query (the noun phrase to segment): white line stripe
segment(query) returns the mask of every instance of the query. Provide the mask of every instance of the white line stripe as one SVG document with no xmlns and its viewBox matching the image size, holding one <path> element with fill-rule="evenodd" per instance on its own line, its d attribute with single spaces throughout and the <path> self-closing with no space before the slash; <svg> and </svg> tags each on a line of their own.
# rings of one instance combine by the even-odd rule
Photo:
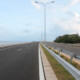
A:
<svg viewBox="0 0 80 80">
<path fill-rule="evenodd" d="M 4 50 L 5 49 L 0 49 L 0 50 Z"/>
<path fill-rule="evenodd" d="M 6 48 L 2 48 L 4 49 L 0 49 L 1 50 L 6 50 Z"/>
<path fill-rule="evenodd" d="M 16 50 L 19 51 L 21 51 L 21 49 Z"/>
<path fill-rule="evenodd" d="M 1 50 L 11 49 L 13 47 L 7 47 L 9 48 L 4 48 L 0 49 Z"/>
<path fill-rule="evenodd" d="M 45 80 L 44 75 L 43 68 L 41 60 L 40 49 L 39 47 L 38 51 L 39 49 L 39 79 L 41 80 Z"/>
</svg>

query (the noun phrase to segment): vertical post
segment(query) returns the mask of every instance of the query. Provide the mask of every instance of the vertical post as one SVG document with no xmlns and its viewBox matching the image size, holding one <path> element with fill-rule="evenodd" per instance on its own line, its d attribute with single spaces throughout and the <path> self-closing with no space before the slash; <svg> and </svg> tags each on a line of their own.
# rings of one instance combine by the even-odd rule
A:
<svg viewBox="0 0 80 80">
<path fill-rule="evenodd" d="M 61 50 L 59 50 L 58 55 L 61 56 L 60 54 Z"/>
<path fill-rule="evenodd" d="M 42 4 L 44 7 L 44 40 L 46 43 L 46 5 L 52 3 L 54 3 L 54 1 L 52 1 L 48 3 L 43 3 L 35 1 L 35 3 Z"/>
<path fill-rule="evenodd" d="M 46 4 L 44 4 L 44 40 L 46 43 Z"/>
<path fill-rule="evenodd" d="M 71 58 L 70 62 L 72 63 L 73 57 L 74 59 L 74 54 L 71 54 Z"/>
<path fill-rule="evenodd" d="M 41 29 L 41 42 L 43 41 L 42 37 L 43 39 L 42 32 L 42 26 Z"/>
</svg>

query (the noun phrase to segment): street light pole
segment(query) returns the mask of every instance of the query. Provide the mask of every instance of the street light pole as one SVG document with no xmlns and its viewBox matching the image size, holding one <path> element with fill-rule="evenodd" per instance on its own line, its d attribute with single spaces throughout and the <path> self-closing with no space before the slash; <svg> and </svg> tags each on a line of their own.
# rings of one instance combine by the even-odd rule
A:
<svg viewBox="0 0 80 80">
<path fill-rule="evenodd" d="M 46 4 L 44 4 L 44 40 L 46 43 Z"/>
<path fill-rule="evenodd" d="M 54 3 L 54 1 L 47 3 L 41 3 L 36 1 L 35 3 L 42 4 L 44 7 L 44 40 L 46 43 L 46 8 L 47 4 Z"/>
</svg>

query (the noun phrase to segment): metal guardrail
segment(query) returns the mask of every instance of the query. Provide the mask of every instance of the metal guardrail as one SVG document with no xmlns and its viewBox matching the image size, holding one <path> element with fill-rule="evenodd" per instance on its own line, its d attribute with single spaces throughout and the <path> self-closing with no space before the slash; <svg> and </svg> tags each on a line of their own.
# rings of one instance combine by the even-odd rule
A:
<svg viewBox="0 0 80 80">
<path fill-rule="evenodd" d="M 80 56 L 77 56 L 76 54 L 76 58 L 80 60 Z"/>
<path fill-rule="evenodd" d="M 70 74 L 72 74 L 76 80 L 80 80 L 80 71 L 74 67 L 66 61 L 60 57 L 60 56 L 56 54 L 45 46 L 45 45 L 42 44 L 47 51 L 60 63 L 69 73 L 70 71 Z"/>
<path fill-rule="evenodd" d="M 69 55 L 70 55 L 74 54 L 70 52 L 63 49 L 62 49 L 55 47 L 49 46 L 55 49 L 60 50 L 60 51 L 65 53 Z"/>
<path fill-rule="evenodd" d="M 76 54 L 68 52 L 68 51 L 58 48 L 49 46 L 50 47 L 53 49 L 55 49 L 59 51 L 58 53 L 60 57 L 60 52 L 64 52 L 64 53 L 69 55 L 71 57 L 70 60 L 71 64 L 74 57 L 75 58 L 79 59 Z"/>
<path fill-rule="evenodd" d="M 72 59 L 72 57 L 80 60 L 80 56 L 74 53 L 72 53 L 63 49 L 58 48 L 54 46 L 54 47 L 50 45 L 49 46 L 60 51 L 61 52 L 65 52 L 63 53 L 67 54 L 71 56 Z M 47 46 L 48 46 L 48 45 L 47 44 Z"/>
<path fill-rule="evenodd" d="M 80 60 L 80 56 L 74 53 L 72 53 L 63 49 L 59 48 L 55 46 L 52 46 L 47 44 L 47 46 L 49 46 L 60 51 L 65 53 L 66 54 L 70 55 L 72 58 L 72 55 L 75 59 L 76 58 Z"/>
</svg>

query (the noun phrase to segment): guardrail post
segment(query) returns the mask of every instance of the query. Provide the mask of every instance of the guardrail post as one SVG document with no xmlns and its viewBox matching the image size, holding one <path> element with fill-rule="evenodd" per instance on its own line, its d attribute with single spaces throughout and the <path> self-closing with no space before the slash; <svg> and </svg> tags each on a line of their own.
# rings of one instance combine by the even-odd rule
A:
<svg viewBox="0 0 80 80">
<path fill-rule="evenodd" d="M 59 50 L 58 55 L 61 56 L 60 54 L 61 50 Z"/>
<path fill-rule="evenodd" d="M 61 49 L 61 53 L 63 50 L 64 49 Z"/>
<path fill-rule="evenodd" d="M 75 53 L 74 55 L 75 59 L 77 56 Z"/>
<path fill-rule="evenodd" d="M 74 54 L 71 54 L 71 58 L 70 61 L 72 64 L 73 57 L 74 59 Z"/>
<path fill-rule="evenodd" d="M 60 54 L 62 51 L 62 50 L 61 48 L 58 53 L 59 55 L 60 56 L 62 55 Z"/>
</svg>

